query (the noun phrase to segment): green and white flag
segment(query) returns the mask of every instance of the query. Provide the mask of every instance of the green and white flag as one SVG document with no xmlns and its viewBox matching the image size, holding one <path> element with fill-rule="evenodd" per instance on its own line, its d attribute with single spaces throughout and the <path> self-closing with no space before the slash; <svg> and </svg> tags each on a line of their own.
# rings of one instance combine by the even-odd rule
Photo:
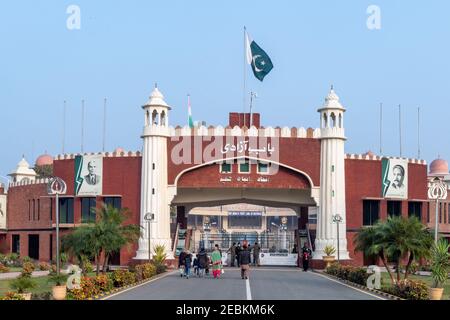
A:
<svg viewBox="0 0 450 320">
<path fill-rule="evenodd" d="M 192 118 L 191 106 L 190 101 L 190 95 L 188 95 L 188 124 L 190 128 L 194 128 L 194 124 Z"/>
<path fill-rule="evenodd" d="M 251 39 L 245 30 L 246 40 L 246 53 L 247 63 L 251 65 L 253 73 L 254 73 L 255 77 L 261 81 L 263 81 L 264 77 L 272 70 L 273 66 L 272 62 L 270 58 L 264 50 L 256 44 L 256 42 Z"/>
</svg>

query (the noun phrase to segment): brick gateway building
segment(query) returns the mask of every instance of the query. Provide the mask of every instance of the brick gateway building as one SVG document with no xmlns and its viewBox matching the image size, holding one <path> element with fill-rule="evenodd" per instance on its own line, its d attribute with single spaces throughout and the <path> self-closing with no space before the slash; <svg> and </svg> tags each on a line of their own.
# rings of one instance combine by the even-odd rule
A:
<svg viewBox="0 0 450 320">
<path fill-rule="evenodd" d="M 144 120 L 142 152 L 129 152 L 119 149 L 111 153 L 72 154 L 58 155 L 43 162 L 53 165 L 53 175 L 67 181 L 68 193 L 60 198 L 60 227 L 63 234 L 92 218 L 91 207 L 100 207 L 103 202 L 119 207 L 128 207 L 133 214 L 126 223 L 140 224 L 144 231 L 143 237 L 130 249 L 124 248 L 113 257 L 112 263 L 125 265 L 134 260 L 148 260 L 148 225 L 144 218 L 146 213 L 154 213 L 155 218 L 150 225 L 151 245 L 164 244 L 170 259 L 174 258 L 176 234 L 171 226 L 171 212 L 176 212 L 177 221 L 186 229 L 188 213 L 194 208 L 244 203 L 292 209 L 298 217 L 298 229 L 311 231 L 314 251 L 313 259 L 316 264 L 321 264 L 324 247 L 329 244 L 340 248 L 340 258 L 355 264 L 367 263 L 361 254 L 353 251 L 353 236 L 361 228 L 389 215 L 417 216 L 425 223 L 429 222 L 429 204 L 427 198 L 427 166 L 424 160 L 380 157 L 370 153 L 359 155 L 345 153 L 344 108 L 332 88 L 319 110 L 321 126 L 317 129 L 261 127 L 259 114 L 230 113 L 228 127 L 169 127 L 170 108 L 156 87 L 143 108 Z M 0 194 L 4 194 L 7 209 L 5 226 L 0 231 L 0 251 L 15 252 L 42 260 L 50 260 L 55 254 L 55 200 L 47 195 L 46 180 L 37 178 L 27 170 L 27 162 L 23 159 L 11 176 L 14 182 L 10 183 L 7 193 L 1 187 Z M 332 220 L 336 213 L 342 217 L 338 237 L 337 226 Z M 317 211 L 317 220 L 315 224 L 308 223 L 308 215 Z"/>
</svg>

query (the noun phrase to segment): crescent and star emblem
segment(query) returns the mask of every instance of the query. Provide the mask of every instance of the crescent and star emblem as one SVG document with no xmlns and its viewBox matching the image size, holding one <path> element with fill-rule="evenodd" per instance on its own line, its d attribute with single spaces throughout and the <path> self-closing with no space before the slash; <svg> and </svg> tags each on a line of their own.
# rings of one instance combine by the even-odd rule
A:
<svg viewBox="0 0 450 320">
<path fill-rule="evenodd" d="M 256 72 L 261 72 L 262 70 L 257 67 L 257 63 L 256 62 L 258 58 L 262 58 L 262 56 L 260 55 L 256 55 L 254 56 L 253 57 L 253 64 Z M 265 64 L 264 60 L 263 59 L 260 63 L 263 67 Z"/>
</svg>

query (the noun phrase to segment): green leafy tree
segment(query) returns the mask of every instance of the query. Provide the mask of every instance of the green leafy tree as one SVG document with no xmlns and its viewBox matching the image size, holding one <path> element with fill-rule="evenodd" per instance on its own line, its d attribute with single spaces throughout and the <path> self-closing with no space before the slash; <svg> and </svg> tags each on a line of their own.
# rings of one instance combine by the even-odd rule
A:
<svg viewBox="0 0 450 320">
<path fill-rule="evenodd" d="M 96 227 L 98 240 L 101 244 L 101 250 L 104 256 L 104 261 L 102 269 L 104 273 L 108 264 L 108 261 L 112 253 L 120 250 L 123 246 L 128 246 L 137 241 L 141 235 L 141 229 L 140 225 L 124 224 L 131 214 L 131 212 L 126 208 L 117 209 L 111 205 L 103 205 L 101 208 L 96 210 L 96 213 L 98 218 L 95 227 Z M 99 270 L 98 258 L 97 263 L 97 275 Z"/>
<path fill-rule="evenodd" d="M 448 278 L 448 274 L 450 267 L 450 256 L 449 249 L 450 251 L 450 246 L 447 241 L 443 237 L 432 247 L 431 254 L 431 274 L 433 281 L 432 288 L 443 288 L 445 283 Z"/>
<path fill-rule="evenodd" d="M 407 262 L 405 268 L 405 274 L 404 278 L 407 279 L 410 272 L 410 268 L 413 261 L 429 257 L 430 249 L 433 243 L 433 239 L 429 231 L 415 216 L 407 219 L 402 217 L 388 217 L 387 221 L 379 222 L 374 226 L 362 229 L 358 233 L 355 238 L 355 251 L 361 251 L 368 257 L 379 257 L 388 271 L 392 282 L 393 283 L 399 282 L 401 278 L 400 275 L 401 263 L 404 258 Z M 396 268 L 396 278 L 395 280 L 387 265 L 387 260 L 394 261 Z"/>
</svg>

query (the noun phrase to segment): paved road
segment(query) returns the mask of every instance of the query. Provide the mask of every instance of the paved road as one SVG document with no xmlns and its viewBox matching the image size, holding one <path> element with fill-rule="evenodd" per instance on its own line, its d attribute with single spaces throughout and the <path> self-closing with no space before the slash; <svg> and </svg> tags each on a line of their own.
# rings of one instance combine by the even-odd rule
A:
<svg viewBox="0 0 450 320">
<path fill-rule="evenodd" d="M 307 300 L 311 299 L 328 300 L 371 300 L 380 298 L 329 279 L 319 274 L 311 272 L 303 272 L 298 269 L 262 268 L 252 269 L 249 280 L 242 280 L 238 268 L 226 268 L 224 273 L 220 279 L 192 277 L 188 279 L 180 277 L 178 271 L 171 273 L 165 277 L 108 298 L 112 300 L 251 300 Z"/>
</svg>

